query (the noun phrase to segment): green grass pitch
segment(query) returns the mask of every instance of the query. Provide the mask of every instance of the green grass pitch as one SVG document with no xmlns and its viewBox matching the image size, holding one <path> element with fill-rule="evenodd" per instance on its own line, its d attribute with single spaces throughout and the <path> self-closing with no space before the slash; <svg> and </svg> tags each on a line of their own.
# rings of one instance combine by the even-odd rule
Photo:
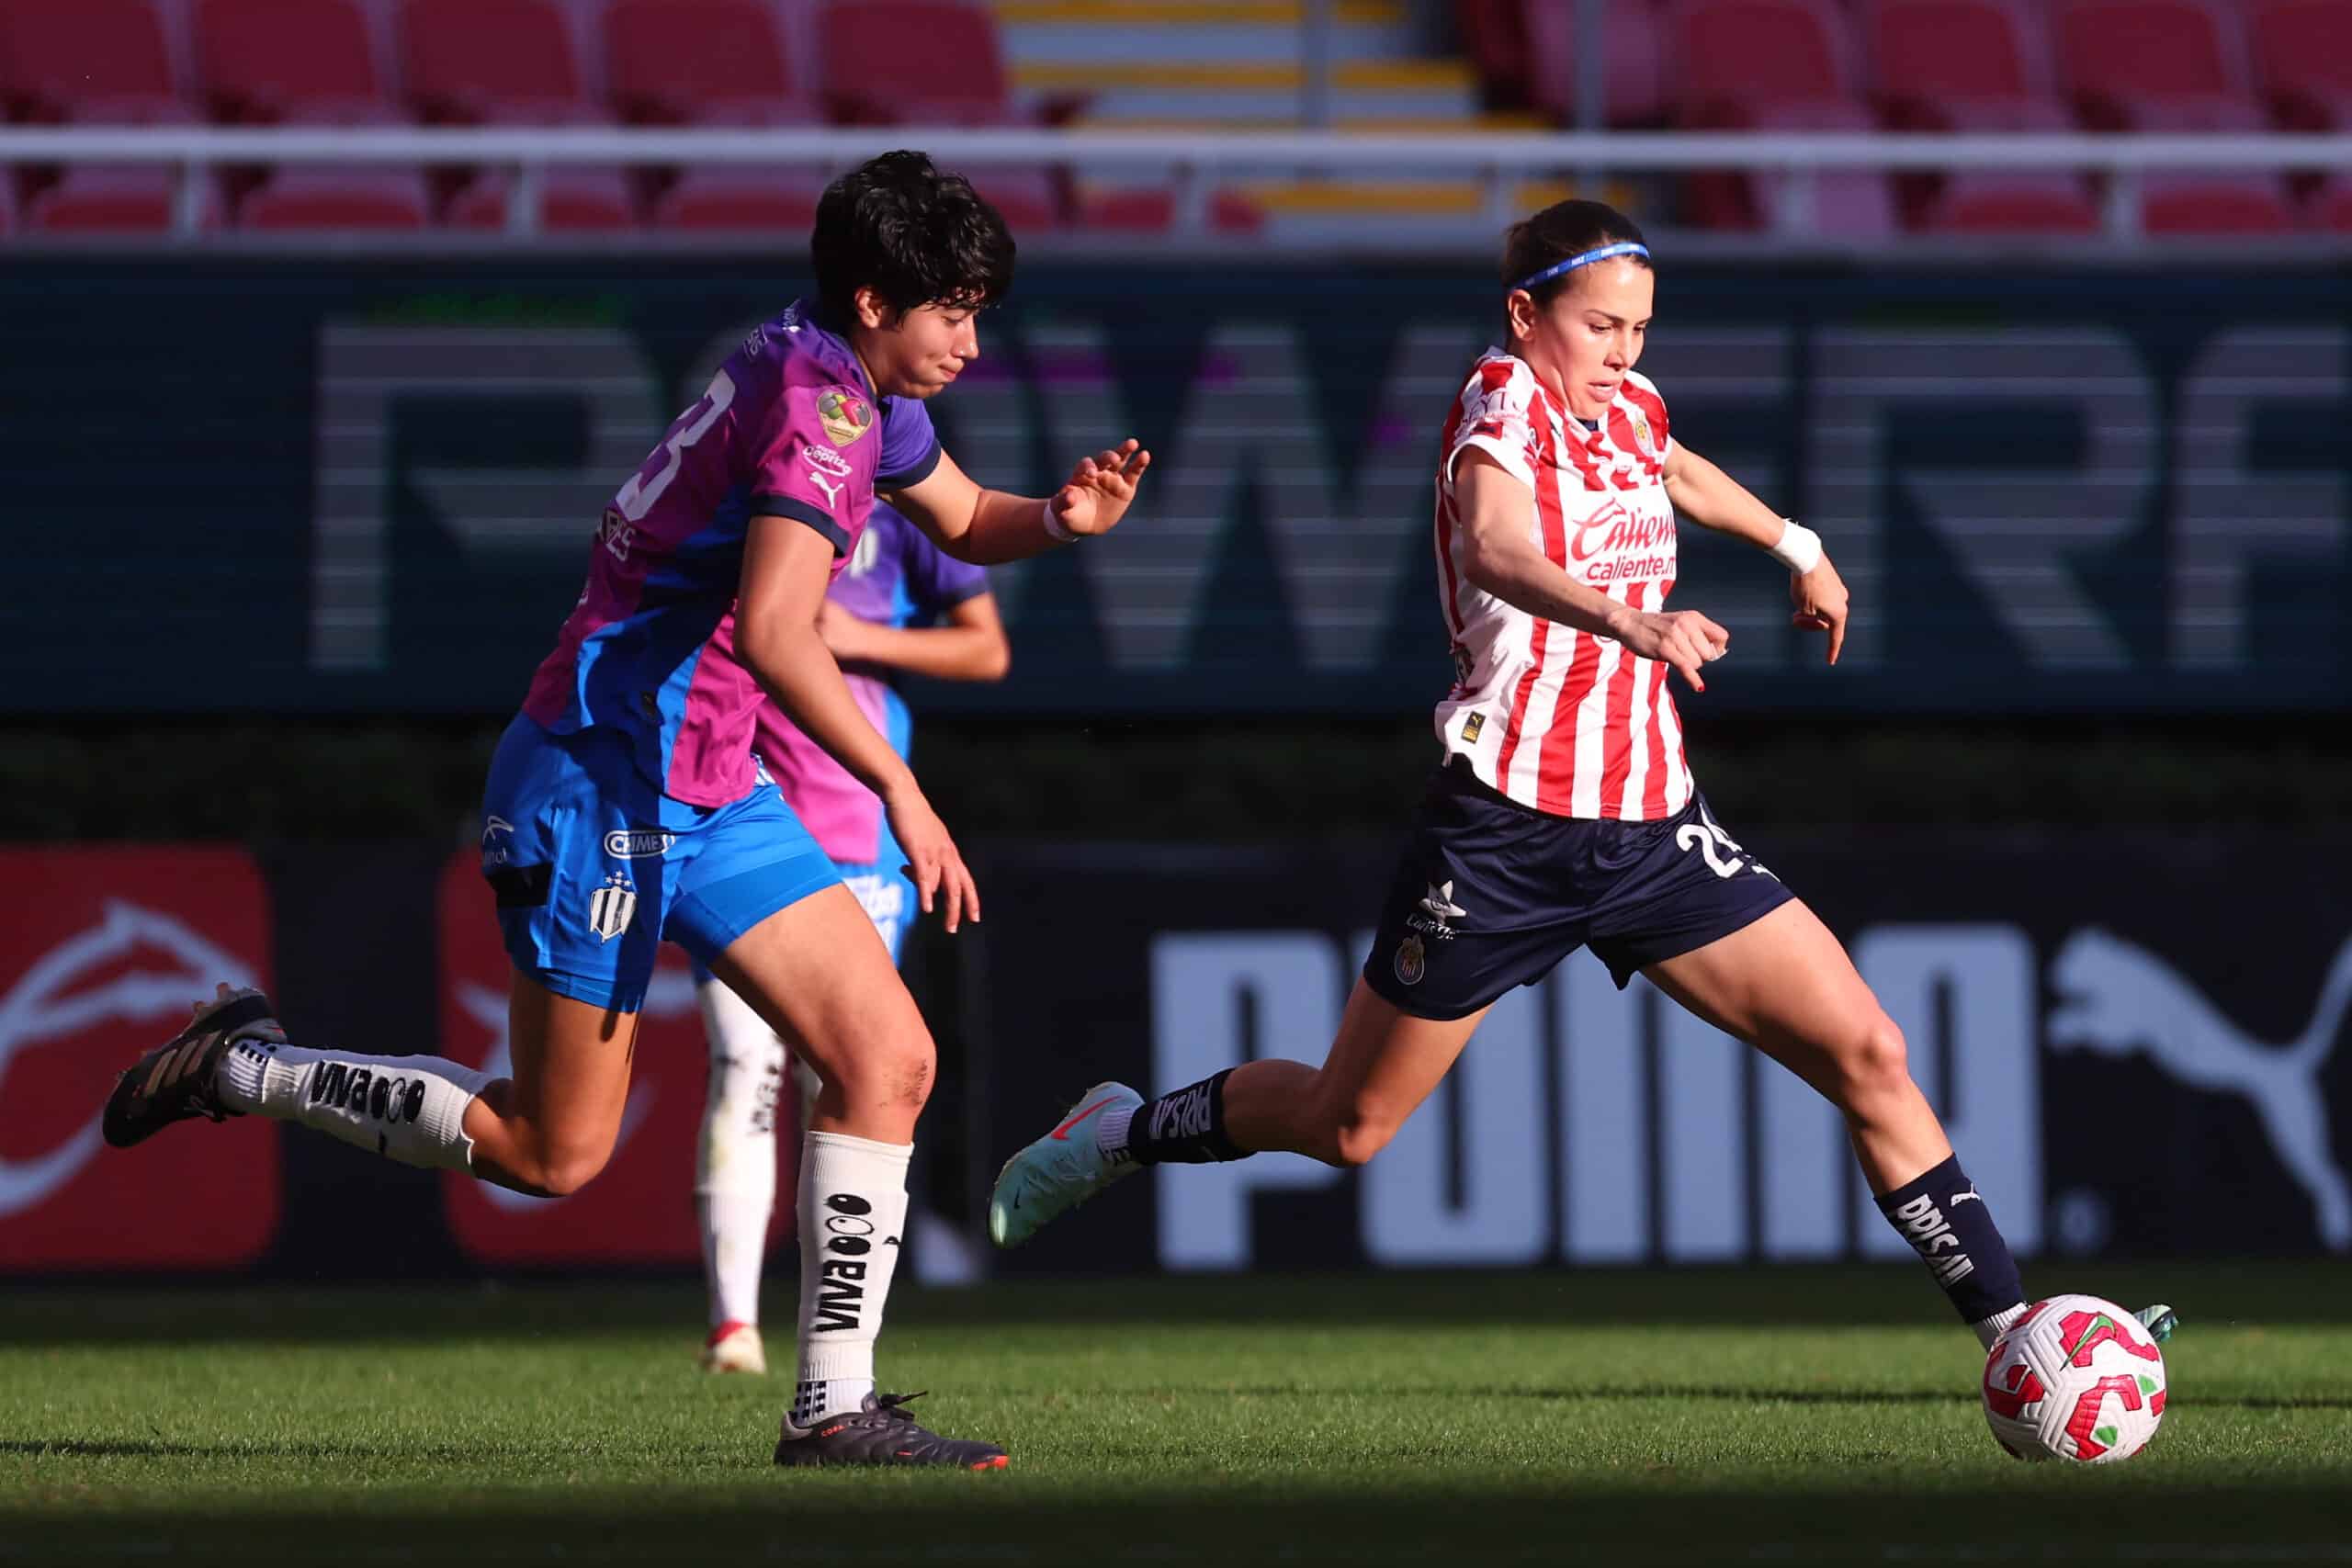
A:
<svg viewBox="0 0 2352 1568">
<path fill-rule="evenodd" d="M 1981 1421 L 1973 1343 L 1916 1268 L 1011 1283 L 964 1293 L 899 1291 L 883 1352 L 884 1388 L 935 1390 L 917 1410 L 941 1429 L 1004 1440 L 1014 1467 L 1001 1474 L 776 1472 L 768 1456 L 786 1382 L 699 1375 L 699 1291 L 684 1282 L 341 1291 L 18 1286 L 0 1295 L 0 1563 L 967 1563 L 1936 1562 L 2352 1562 L 2352 1271 L 2338 1264 L 2073 1269 L 2047 1262 L 2030 1271 L 2041 1287 L 2175 1302 L 2188 1325 L 2169 1350 L 2173 1400 L 2157 1444 L 2132 1463 L 2093 1471 L 2020 1466 L 1997 1450 Z"/>
</svg>

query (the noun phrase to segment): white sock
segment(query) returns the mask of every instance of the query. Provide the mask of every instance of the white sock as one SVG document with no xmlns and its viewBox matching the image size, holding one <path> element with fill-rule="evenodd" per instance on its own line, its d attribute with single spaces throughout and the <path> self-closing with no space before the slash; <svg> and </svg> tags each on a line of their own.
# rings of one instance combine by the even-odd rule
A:
<svg viewBox="0 0 2352 1568">
<path fill-rule="evenodd" d="M 776 1179 L 776 1121 L 786 1049 L 765 1021 L 723 983 L 712 977 L 697 987 L 697 997 L 710 1055 L 709 1085 L 697 1145 L 695 1191 L 712 1325 L 759 1322 L 759 1290 Z"/>
<path fill-rule="evenodd" d="M 2019 1302 L 1988 1317 L 1972 1322 L 1969 1325 L 1976 1334 L 1984 1348 L 1989 1351 L 1993 1343 L 2003 1331 L 2025 1314 L 2029 1303 Z"/>
<path fill-rule="evenodd" d="M 905 1184 L 913 1146 L 886 1144 L 840 1134 L 811 1132 L 805 1140 L 797 1204 L 802 1262 L 798 1327 L 798 1377 L 792 1423 L 805 1428 L 825 1416 L 854 1412 L 874 1390 L 874 1348 L 901 1246 L 908 1201 Z"/>
<path fill-rule="evenodd" d="M 431 1056 L 374 1056 L 254 1041 L 232 1043 L 216 1067 L 215 1084 L 222 1102 L 230 1108 L 309 1126 L 408 1165 L 469 1172 L 473 1141 L 462 1131 L 465 1108 L 492 1079 L 489 1074 Z"/>
</svg>

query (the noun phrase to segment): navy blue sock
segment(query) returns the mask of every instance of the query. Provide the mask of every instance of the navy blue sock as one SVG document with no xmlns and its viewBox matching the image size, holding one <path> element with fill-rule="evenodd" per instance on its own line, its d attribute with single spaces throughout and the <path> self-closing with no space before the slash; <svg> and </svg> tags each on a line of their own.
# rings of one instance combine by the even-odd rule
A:
<svg viewBox="0 0 2352 1568">
<path fill-rule="evenodd" d="M 2021 1303 L 2024 1299 L 2019 1270 L 1988 1209 L 1954 1155 L 1907 1184 L 1875 1198 L 1880 1211 L 1920 1256 L 1963 1320 L 1973 1325 Z"/>
<path fill-rule="evenodd" d="M 1246 1155 L 1226 1134 L 1222 1090 L 1230 1067 L 1193 1085 L 1159 1096 L 1136 1108 L 1128 1125 L 1126 1152 L 1137 1164 L 1219 1162 L 1241 1158 Z"/>
</svg>

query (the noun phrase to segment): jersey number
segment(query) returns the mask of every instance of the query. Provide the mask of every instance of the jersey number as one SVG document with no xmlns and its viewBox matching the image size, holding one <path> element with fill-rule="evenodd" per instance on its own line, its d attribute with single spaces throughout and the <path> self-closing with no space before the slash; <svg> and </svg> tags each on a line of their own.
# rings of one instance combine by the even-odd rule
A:
<svg viewBox="0 0 2352 1568">
<path fill-rule="evenodd" d="M 1675 840 L 1677 846 L 1686 852 L 1694 848 L 1700 851 L 1711 870 L 1721 878 L 1729 878 L 1746 868 L 1746 863 L 1738 857 L 1746 852 L 1709 817 L 1703 817 L 1701 822 L 1686 823 L 1676 831 Z M 1758 863 L 1753 868 L 1761 874 L 1772 875 Z"/>
<path fill-rule="evenodd" d="M 628 522 L 640 521 L 673 480 L 682 467 L 684 451 L 704 436 L 730 406 L 738 389 L 730 377 L 723 368 L 715 375 L 707 392 L 674 423 L 660 446 L 617 492 L 614 505 Z"/>
</svg>

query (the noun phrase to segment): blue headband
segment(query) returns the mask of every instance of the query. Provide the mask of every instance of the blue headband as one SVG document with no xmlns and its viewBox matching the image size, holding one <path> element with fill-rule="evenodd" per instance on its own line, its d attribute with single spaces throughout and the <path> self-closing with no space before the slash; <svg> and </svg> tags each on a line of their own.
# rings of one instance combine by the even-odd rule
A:
<svg viewBox="0 0 2352 1568">
<path fill-rule="evenodd" d="M 1606 245 L 1577 254 L 1527 276 L 1512 286 L 1512 289 L 1531 289 L 1571 271 L 1605 259 L 1630 254 L 1648 258 L 1651 252 L 1640 243 L 1626 242 Z"/>
</svg>

